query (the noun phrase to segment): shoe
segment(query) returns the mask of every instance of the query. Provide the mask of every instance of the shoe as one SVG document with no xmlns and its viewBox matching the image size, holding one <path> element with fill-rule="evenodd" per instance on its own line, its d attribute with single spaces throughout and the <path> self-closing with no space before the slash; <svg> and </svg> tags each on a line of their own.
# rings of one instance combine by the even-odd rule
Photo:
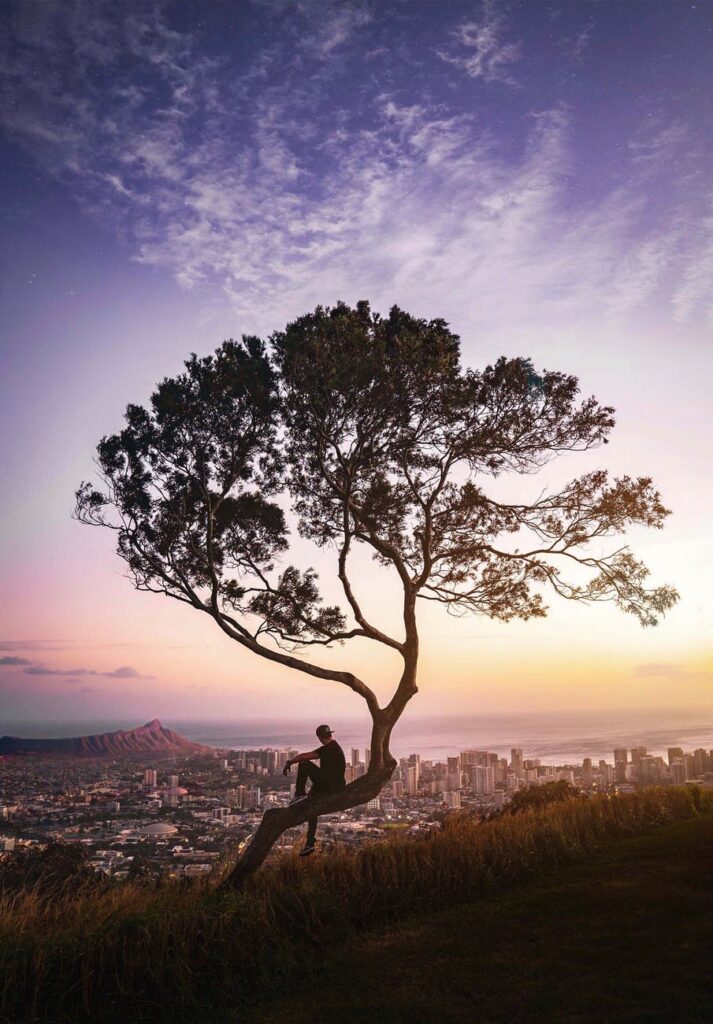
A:
<svg viewBox="0 0 713 1024">
<path fill-rule="evenodd" d="M 289 805 L 290 806 L 308 799 L 308 794 L 302 795 L 296 795 L 290 800 Z"/>
<path fill-rule="evenodd" d="M 299 855 L 301 857 L 306 857 L 310 855 L 315 853 L 316 849 L 315 843 L 304 846 Z"/>
</svg>

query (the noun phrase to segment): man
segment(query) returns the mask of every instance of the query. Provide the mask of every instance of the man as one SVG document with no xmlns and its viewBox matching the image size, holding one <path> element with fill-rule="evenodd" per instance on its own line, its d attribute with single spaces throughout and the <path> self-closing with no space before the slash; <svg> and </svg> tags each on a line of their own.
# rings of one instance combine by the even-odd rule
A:
<svg viewBox="0 0 713 1024">
<path fill-rule="evenodd" d="M 335 739 L 329 726 L 324 724 L 317 727 L 316 734 L 321 743 L 320 747 L 312 751 L 298 754 L 295 758 L 287 761 L 283 770 L 285 777 L 289 773 L 293 764 L 298 764 L 295 796 L 290 803 L 296 803 L 309 798 L 305 790 L 307 779 L 311 780 L 310 797 L 316 797 L 340 791 L 346 787 L 345 774 L 346 761 L 343 750 Z M 315 852 L 315 839 L 318 819 L 315 815 L 308 818 L 308 828 L 306 842 L 300 854 L 301 858 L 308 856 Z M 316 760 L 320 762 L 319 767 L 311 762 Z"/>
</svg>

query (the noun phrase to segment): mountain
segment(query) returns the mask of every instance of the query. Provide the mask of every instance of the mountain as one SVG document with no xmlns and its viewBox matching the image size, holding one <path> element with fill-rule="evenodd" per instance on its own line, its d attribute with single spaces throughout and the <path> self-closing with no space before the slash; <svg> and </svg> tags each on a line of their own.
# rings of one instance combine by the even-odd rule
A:
<svg viewBox="0 0 713 1024">
<path fill-rule="evenodd" d="M 196 743 L 170 729 L 164 727 L 157 718 L 143 725 L 129 730 L 119 730 L 96 735 L 69 738 L 29 739 L 7 736 L 0 738 L 0 755 L 21 754 L 65 755 L 80 757 L 118 757 L 150 755 L 213 754 L 213 748 Z"/>
</svg>

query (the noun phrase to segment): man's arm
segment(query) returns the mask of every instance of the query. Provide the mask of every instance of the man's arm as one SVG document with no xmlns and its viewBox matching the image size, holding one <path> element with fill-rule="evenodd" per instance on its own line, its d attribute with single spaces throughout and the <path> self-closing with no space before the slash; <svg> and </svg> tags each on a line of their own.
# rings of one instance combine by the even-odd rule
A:
<svg viewBox="0 0 713 1024">
<path fill-rule="evenodd" d="M 287 761 L 283 769 L 283 776 L 289 774 L 292 765 L 301 761 L 314 760 L 319 758 L 321 752 L 321 748 L 308 752 L 299 753 L 292 759 Z"/>
</svg>

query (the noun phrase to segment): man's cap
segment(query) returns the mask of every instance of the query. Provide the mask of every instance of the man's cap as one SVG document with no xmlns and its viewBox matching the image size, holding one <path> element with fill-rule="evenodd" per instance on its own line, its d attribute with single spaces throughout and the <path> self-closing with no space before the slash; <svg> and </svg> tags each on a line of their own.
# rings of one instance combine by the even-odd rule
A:
<svg viewBox="0 0 713 1024">
<path fill-rule="evenodd" d="M 317 726 L 316 733 L 318 736 L 327 734 L 332 735 L 332 731 L 330 727 L 325 724 Z"/>
</svg>

